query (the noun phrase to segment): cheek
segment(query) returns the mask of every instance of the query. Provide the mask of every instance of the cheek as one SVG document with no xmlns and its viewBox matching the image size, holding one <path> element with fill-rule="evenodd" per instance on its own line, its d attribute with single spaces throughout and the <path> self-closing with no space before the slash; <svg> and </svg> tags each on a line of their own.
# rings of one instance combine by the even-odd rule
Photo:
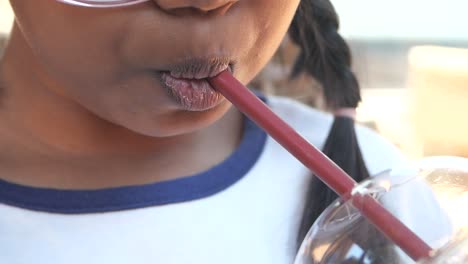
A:
<svg viewBox="0 0 468 264">
<path fill-rule="evenodd" d="M 81 9 L 56 3 L 56 1 L 11 1 L 17 17 L 16 20 L 23 37 L 37 61 L 45 71 L 54 79 L 64 84 L 91 81 L 96 84 L 104 80 L 106 76 L 118 70 L 115 66 L 118 65 L 116 58 L 111 54 L 114 41 L 112 31 L 102 26 L 103 22 L 97 15 L 86 13 Z"/>
<path fill-rule="evenodd" d="M 262 4 L 262 6 L 257 6 L 257 12 L 254 16 L 257 34 L 254 46 L 245 58 L 245 64 L 249 66 L 247 67 L 239 73 L 239 79 L 246 83 L 253 79 L 258 72 L 262 69 L 275 53 L 284 37 L 294 16 L 296 10 L 299 4 L 298 0 L 294 1 L 284 0 L 270 0 L 266 1 L 258 1 L 258 5 Z"/>
</svg>

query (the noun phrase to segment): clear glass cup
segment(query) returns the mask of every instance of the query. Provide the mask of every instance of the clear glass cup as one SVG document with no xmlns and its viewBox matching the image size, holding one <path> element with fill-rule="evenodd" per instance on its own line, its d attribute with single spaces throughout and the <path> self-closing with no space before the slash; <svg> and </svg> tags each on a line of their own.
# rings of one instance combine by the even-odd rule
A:
<svg viewBox="0 0 468 264">
<path fill-rule="evenodd" d="M 422 263 L 426 264 L 447 263 L 467 263 L 468 245 L 468 237 L 466 231 L 468 227 L 468 159 L 453 157 L 430 157 L 411 164 L 382 173 L 360 184 L 354 189 L 353 193 L 368 194 L 376 199 L 405 225 L 434 249 L 429 258 L 418 262 L 414 261 L 397 246 L 378 231 L 368 220 L 363 217 L 357 208 L 358 204 L 351 198 L 346 201 L 339 199 L 327 208 L 313 225 L 303 242 L 296 258 L 295 264 L 330 263 L 336 264 L 343 263 L 382 263 L 386 264 L 399 263 Z"/>
</svg>

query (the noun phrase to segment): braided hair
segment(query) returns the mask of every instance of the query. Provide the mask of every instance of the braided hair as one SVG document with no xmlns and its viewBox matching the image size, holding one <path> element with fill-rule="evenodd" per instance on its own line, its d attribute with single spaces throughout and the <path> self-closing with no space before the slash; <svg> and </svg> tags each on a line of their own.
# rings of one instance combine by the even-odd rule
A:
<svg viewBox="0 0 468 264">
<path fill-rule="evenodd" d="M 326 105 L 332 111 L 342 109 L 355 109 L 361 99 L 358 82 L 351 70 L 351 55 L 350 50 L 344 39 L 338 33 L 339 24 L 338 17 L 333 6 L 329 0 L 301 0 L 289 30 L 289 35 L 293 42 L 300 47 L 300 52 L 293 66 L 291 77 L 295 77 L 302 73 L 309 74 L 322 84 Z M 347 115 L 336 114 L 331 129 L 323 149 L 324 153 L 352 177 L 359 182 L 370 176 L 365 164 L 358 143 L 354 127 L 354 118 Z M 305 207 L 297 239 L 299 245 L 318 216 L 336 199 L 337 195 L 316 177 L 312 177 L 307 190 Z"/>
</svg>

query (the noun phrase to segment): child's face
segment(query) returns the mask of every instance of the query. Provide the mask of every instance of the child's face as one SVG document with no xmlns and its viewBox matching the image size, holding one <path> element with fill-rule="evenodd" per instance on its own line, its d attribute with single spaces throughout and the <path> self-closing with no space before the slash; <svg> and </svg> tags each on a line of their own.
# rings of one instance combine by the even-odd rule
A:
<svg viewBox="0 0 468 264">
<path fill-rule="evenodd" d="M 286 32 L 300 0 L 155 0 L 125 8 L 105 9 L 82 8 L 59 3 L 53 0 L 32 1 L 10 0 L 16 15 L 16 20 L 27 43 L 33 48 L 35 56 L 45 73 L 42 78 L 46 84 L 101 117 L 140 133 L 155 136 L 164 136 L 185 133 L 199 129 L 220 118 L 230 106 L 225 100 L 213 100 L 204 104 L 183 102 L 169 89 L 161 81 L 162 73 L 176 69 L 192 69 L 214 61 L 218 61 L 221 68 L 229 65 L 233 66 L 235 76 L 244 83 L 249 82 L 271 58 Z M 197 12 L 198 8 L 218 9 L 207 16 Z"/>
</svg>

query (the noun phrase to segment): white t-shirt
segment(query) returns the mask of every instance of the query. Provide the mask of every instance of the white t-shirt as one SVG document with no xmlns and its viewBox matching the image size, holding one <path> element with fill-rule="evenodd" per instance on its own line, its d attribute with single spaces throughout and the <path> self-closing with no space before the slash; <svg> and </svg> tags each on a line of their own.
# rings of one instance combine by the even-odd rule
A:
<svg viewBox="0 0 468 264">
<path fill-rule="evenodd" d="M 303 207 L 303 200 L 310 174 L 307 169 L 250 121 L 246 120 L 244 137 L 239 147 L 227 160 L 206 172 L 176 180 L 146 185 L 90 191 L 65 191 L 25 187 L 0 180 L 0 263 L 17 264 L 49 264 L 53 263 L 84 264 L 162 263 L 167 264 L 195 263 L 206 264 L 237 264 L 241 263 L 272 264 L 292 263 L 296 251 L 295 242 Z M 333 117 L 286 98 L 268 97 L 268 105 L 319 149 L 323 146 Z M 396 148 L 369 129 L 358 126 L 357 133 L 364 157 L 372 175 L 405 162 Z"/>
</svg>

